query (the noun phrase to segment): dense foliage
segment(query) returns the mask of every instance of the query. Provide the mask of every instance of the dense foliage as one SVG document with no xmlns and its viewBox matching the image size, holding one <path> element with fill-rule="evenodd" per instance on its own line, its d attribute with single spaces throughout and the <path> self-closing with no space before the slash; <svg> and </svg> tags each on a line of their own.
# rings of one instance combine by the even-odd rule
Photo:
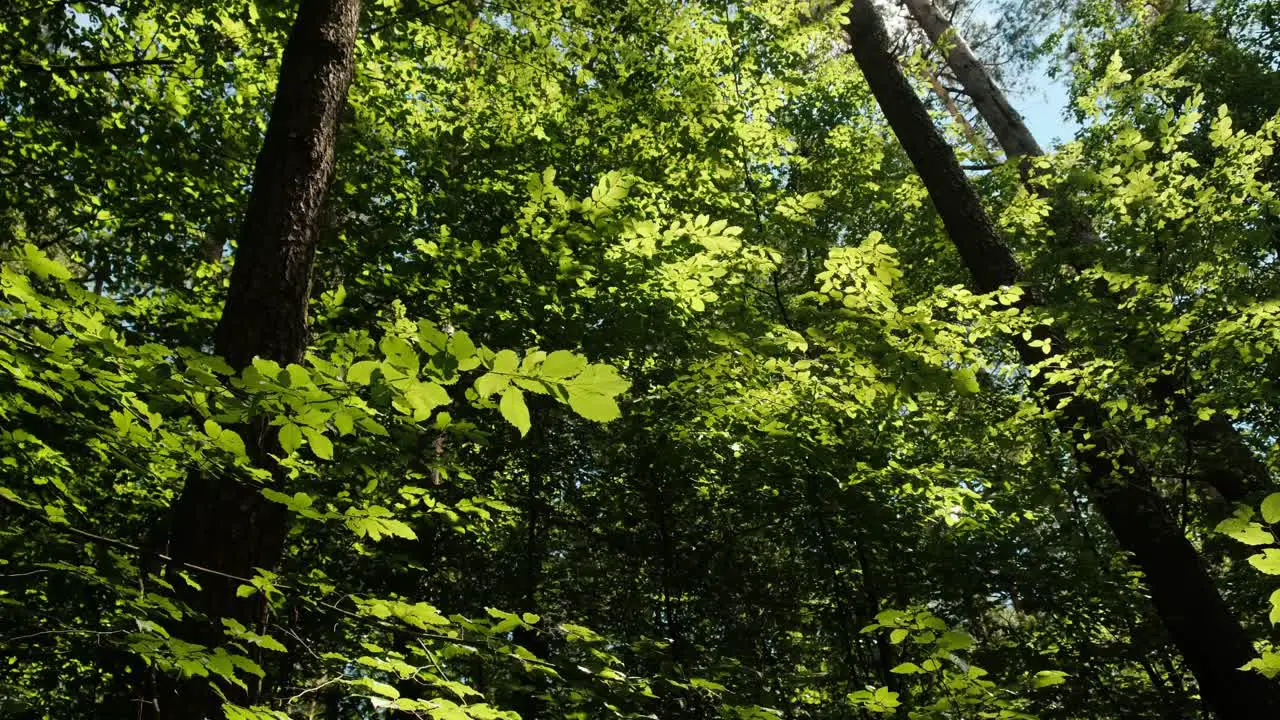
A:
<svg viewBox="0 0 1280 720">
<path fill-rule="evenodd" d="M 156 698 L 212 691 L 225 718 L 914 718 L 1133 718 L 1236 717 L 1204 697 L 1193 652 L 1168 630 L 1142 569 L 1082 478 L 1081 446 L 1105 445 L 1150 473 L 1144 491 L 1184 538 L 1257 654 L 1240 672 L 1279 685 L 1280 513 L 1280 204 L 1274 148 L 1280 136 L 1280 13 L 1270 0 L 1222 0 L 1203 7 L 1090 2 L 1004 7 L 1019 28 L 1058 22 L 1057 33 L 1013 37 L 1005 49 L 1071 77 L 1079 137 L 1041 157 L 998 159 L 960 93 L 938 93 L 938 49 L 899 25 L 903 64 L 1024 272 L 1023 282 L 977 293 L 925 186 L 898 143 L 849 48 L 847 2 L 618 0 L 368 0 L 358 19 L 353 80 L 340 117 L 309 287 L 310 341 L 302 361 L 229 362 L 217 352 L 221 317 L 239 247 L 260 228 L 243 226 L 283 64 L 299 4 L 274 0 L 19 0 L 0 15 L 0 719 L 177 717 Z M 281 517 L 279 561 L 243 573 L 194 561 L 179 548 L 184 488 L 252 488 L 245 515 Z M 1081 402 L 1100 411 L 1089 428 L 1064 431 L 1063 409 Z M 200 598 L 229 581 L 236 611 L 214 612 Z M 204 538 L 231 554 L 257 539 L 230 530 Z M 238 528 L 236 516 L 218 514 L 200 526 Z"/>
</svg>

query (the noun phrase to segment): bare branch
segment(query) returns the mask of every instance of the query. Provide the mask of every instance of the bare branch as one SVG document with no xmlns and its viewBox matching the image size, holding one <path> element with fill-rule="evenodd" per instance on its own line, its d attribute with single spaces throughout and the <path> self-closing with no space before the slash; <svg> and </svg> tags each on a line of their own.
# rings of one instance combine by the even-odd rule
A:
<svg viewBox="0 0 1280 720">
<path fill-rule="evenodd" d="M 128 61 L 81 64 L 47 65 L 43 63 L 27 62 L 17 62 L 18 66 L 28 70 L 50 74 L 61 73 L 81 73 L 114 72 L 145 67 L 171 67 L 177 64 L 175 60 L 168 58 L 144 58 Z"/>
</svg>

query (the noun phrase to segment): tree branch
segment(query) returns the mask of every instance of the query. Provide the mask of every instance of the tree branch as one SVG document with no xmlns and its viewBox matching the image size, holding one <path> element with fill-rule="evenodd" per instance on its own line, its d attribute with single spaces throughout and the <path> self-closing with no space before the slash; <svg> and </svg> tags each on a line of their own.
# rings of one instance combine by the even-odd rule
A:
<svg viewBox="0 0 1280 720">
<path fill-rule="evenodd" d="M 177 64 L 175 60 L 168 58 L 145 58 L 127 61 L 81 64 L 53 65 L 31 62 L 18 62 L 17 66 L 30 70 L 49 74 L 62 73 L 81 73 L 112 72 L 147 67 L 171 67 Z"/>
</svg>

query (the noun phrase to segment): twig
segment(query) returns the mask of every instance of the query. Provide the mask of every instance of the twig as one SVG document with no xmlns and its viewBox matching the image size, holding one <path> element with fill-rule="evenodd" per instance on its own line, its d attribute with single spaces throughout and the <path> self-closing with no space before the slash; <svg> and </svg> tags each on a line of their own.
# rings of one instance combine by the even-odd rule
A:
<svg viewBox="0 0 1280 720">
<path fill-rule="evenodd" d="M 302 690 L 301 692 L 288 699 L 287 702 L 291 704 L 307 694 L 318 691 L 328 686 L 342 681 L 342 677 L 337 677 L 328 680 L 316 686 Z"/>
<path fill-rule="evenodd" d="M 130 61 L 67 65 L 46 65 L 41 63 L 25 62 L 17 62 L 19 67 L 51 74 L 62 72 L 84 72 L 88 73 L 97 72 L 112 72 L 149 66 L 166 67 L 172 67 L 177 62 L 167 58 L 145 58 Z"/>
<path fill-rule="evenodd" d="M 9 578 L 14 578 L 23 577 L 47 573 L 52 571 L 45 569 L 34 570 L 10 574 L 0 575 L 0 577 Z"/>
<path fill-rule="evenodd" d="M 322 660 L 322 658 L 292 629 L 279 624 L 275 624 L 272 626 L 283 631 L 292 637 L 309 653 L 318 660 Z"/>
<path fill-rule="evenodd" d="M 47 527 L 62 532 L 99 544 L 125 550 L 142 555 L 148 555 L 188 569 L 229 579 L 251 584 L 252 579 L 231 574 L 210 568 L 176 560 L 171 556 L 163 553 L 146 550 L 136 545 L 120 540 L 99 535 L 76 528 L 68 524 L 55 523 L 41 519 Z M 291 589 L 288 585 L 276 584 L 277 588 Z M 18 504 L 5 500 L 11 504 Z"/>
<path fill-rule="evenodd" d="M 453 4 L 456 0 L 442 0 L 439 2 L 433 3 L 417 9 L 411 12 L 396 15 L 390 18 L 385 22 L 371 27 L 367 29 L 366 34 L 371 35 L 380 31 L 386 29 L 399 22 L 419 18 L 434 10 Z"/>
<path fill-rule="evenodd" d="M 124 629 L 105 631 L 97 631 L 93 630 L 69 628 L 70 629 L 50 630 L 45 630 L 24 635 L 1 638 L 0 639 L 6 642 L 14 642 L 44 636 L 55 635 L 76 634 L 95 635 L 100 636 L 126 633 L 130 631 Z"/>
</svg>

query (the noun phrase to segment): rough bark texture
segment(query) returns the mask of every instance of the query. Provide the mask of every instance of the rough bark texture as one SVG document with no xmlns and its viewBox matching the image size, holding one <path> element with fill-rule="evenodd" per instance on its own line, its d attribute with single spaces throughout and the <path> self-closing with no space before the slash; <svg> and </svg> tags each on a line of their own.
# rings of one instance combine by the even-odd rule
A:
<svg viewBox="0 0 1280 720">
<path fill-rule="evenodd" d="M 1222 498 L 1231 503 L 1253 500 L 1272 486 L 1270 473 L 1227 419 L 1220 415 L 1201 421 L 1191 410 L 1183 388 L 1169 375 L 1151 388 L 1156 399 L 1169 405 L 1182 418 L 1181 424 L 1195 457 L 1197 479 L 1216 490 Z M 930 0 L 902 0 L 913 17 L 936 46 L 949 48 L 945 60 L 1008 156 L 1039 156 L 1045 154 L 1033 135 L 985 67 L 975 55 L 959 33 Z M 1069 234 L 1072 243 L 1081 249 L 1100 242 L 1088 217 L 1073 217 Z"/>
<path fill-rule="evenodd" d="M 1073 440 L 1073 453 L 1093 505 L 1108 523 L 1121 547 L 1130 554 L 1141 570 L 1159 616 L 1199 682 L 1202 695 L 1222 720 L 1280 717 L 1280 695 L 1272 682 L 1237 669 L 1255 656 L 1250 640 L 1222 599 L 1192 545 L 1165 510 L 1146 469 L 1105 427 L 1103 411 L 1095 403 L 1044 382 L 1042 374 L 1036 391 L 1054 408 L 1060 398 L 1069 400 L 1057 415 L 1059 428 Z M 1017 283 L 1021 276 L 1019 265 L 995 229 L 950 149 L 907 80 L 891 50 L 885 28 L 871 0 L 853 0 L 848 31 L 853 52 L 878 103 L 924 183 L 979 292 Z M 1020 340 L 1018 350 L 1026 362 L 1044 358 L 1039 350 Z M 1056 353 L 1063 350 L 1062 338 L 1055 338 Z M 1027 302 L 1037 302 L 1030 293 Z"/>
<path fill-rule="evenodd" d="M 1043 152 L 1021 116 L 1012 106 L 1004 93 L 974 54 L 961 35 L 955 32 L 951 24 L 937 9 L 930 0 L 902 0 L 910 13 L 935 45 L 940 48 L 947 48 L 946 59 L 948 65 L 962 84 L 978 111 L 991 129 L 1008 157 L 1041 155 Z"/>
<path fill-rule="evenodd" d="M 353 74 L 355 37 L 361 0 L 303 0 L 283 55 L 280 77 L 265 139 L 256 163 L 252 189 L 221 321 L 216 332 L 215 349 L 235 368 L 247 367 L 255 356 L 285 363 L 301 361 L 308 342 L 307 310 L 312 266 L 322 207 L 333 170 L 335 136 Z M 255 568 L 271 568 L 278 562 L 287 530 L 287 516 L 283 508 L 262 498 L 257 488 L 232 479 L 192 475 L 170 512 L 168 552 L 176 561 L 239 577 L 253 577 Z M 221 617 L 235 618 L 250 628 L 262 623 L 265 610 L 260 600 L 235 598 L 237 581 L 206 573 L 197 578 L 203 588 L 197 591 L 175 582 L 186 602 L 204 616 L 185 624 L 183 639 L 211 646 L 221 641 Z M 222 718 L 221 704 L 203 680 L 180 684 L 161 680 L 152 705 L 153 715 L 167 719 Z M 275 433 L 263 422 L 252 422 L 240 430 L 250 456 L 260 466 L 273 467 L 269 455 L 278 447 Z M 253 692 L 231 698 L 251 702 Z"/>
<path fill-rule="evenodd" d="M 915 94 L 892 52 L 884 25 L 873 5 L 868 0 L 854 3 L 850 12 L 850 35 L 852 51 L 887 120 L 926 186 L 947 232 L 973 276 L 978 292 L 989 292 L 1016 281 L 1021 275 L 1021 268 L 1000 239 L 975 190 L 961 168 L 950 145 L 934 126 L 928 112 Z"/>
<path fill-rule="evenodd" d="M 283 58 L 281 74 L 266 136 L 255 167 L 253 187 L 230 280 L 228 296 L 216 338 L 216 349 L 234 367 L 244 367 L 257 355 L 283 363 L 301 360 L 308 341 L 307 304 L 319 219 L 333 169 L 335 136 L 352 77 L 355 33 L 361 0 L 303 0 Z"/>
</svg>

